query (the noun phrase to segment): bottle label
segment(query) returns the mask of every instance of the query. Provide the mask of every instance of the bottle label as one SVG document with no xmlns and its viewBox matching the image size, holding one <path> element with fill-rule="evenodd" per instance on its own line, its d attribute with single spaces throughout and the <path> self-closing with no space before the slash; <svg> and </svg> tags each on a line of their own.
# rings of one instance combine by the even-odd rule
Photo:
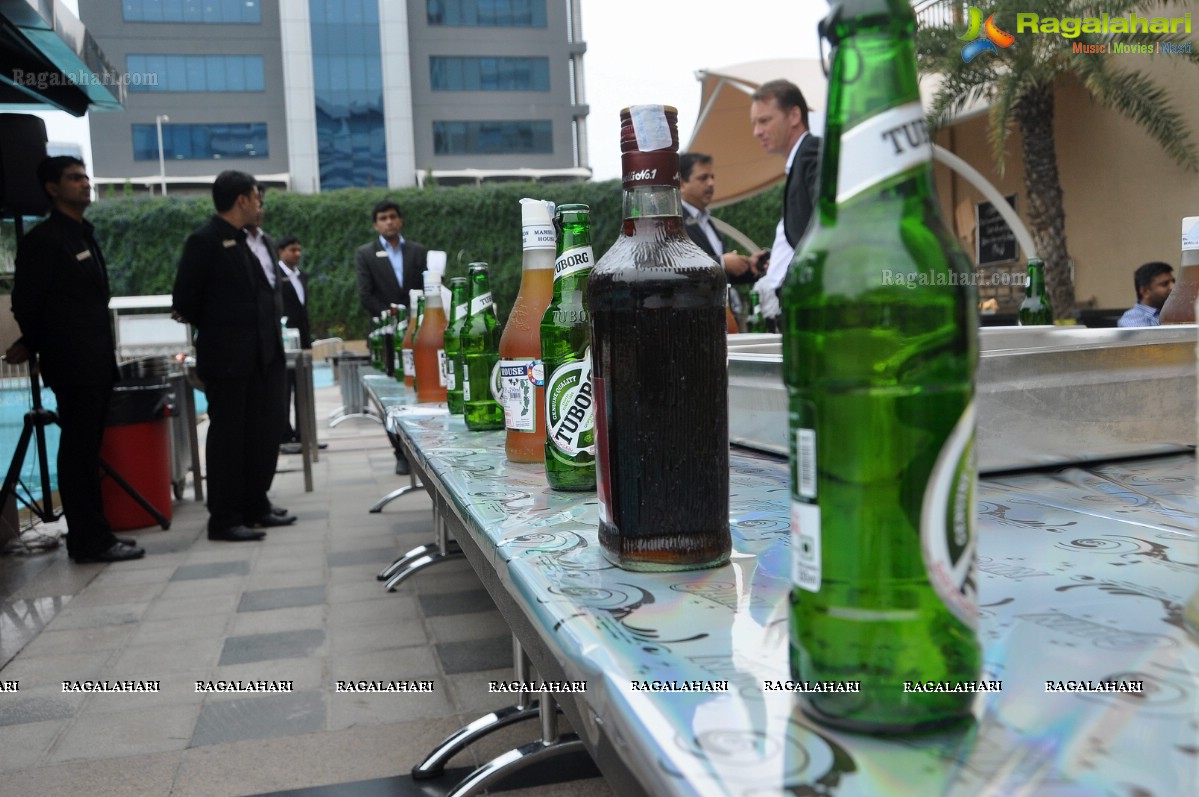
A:
<svg viewBox="0 0 1199 797">
<path fill-rule="evenodd" d="M 556 281 L 591 270 L 594 261 L 593 250 L 590 245 L 566 250 L 556 259 L 554 279 Z"/>
<path fill-rule="evenodd" d="M 406 319 L 397 323 L 395 337 L 399 338 L 403 337 L 406 333 L 408 326 L 408 322 Z"/>
<path fill-rule="evenodd" d="M 912 102 L 877 114 L 842 133 L 838 167 L 836 202 L 841 203 L 918 165 L 932 161 L 932 149 L 924 112 L 920 102 Z"/>
<path fill-rule="evenodd" d="M 439 368 L 438 369 L 439 386 L 443 388 L 447 388 L 447 361 L 446 354 L 444 349 L 437 349 L 437 355 Z"/>
<path fill-rule="evenodd" d="M 453 391 L 458 389 L 455 368 L 455 362 L 454 358 L 446 357 L 445 364 L 445 381 L 447 390 Z"/>
<path fill-rule="evenodd" d="M 544 385 L 544 366 L 541 360 L 530 358 L 500 360 L 498 364 L 499 374 L 499 400 L 504 410 L 506 429 L 513 431 L 535 431 L 536 425 L 535 388 Z"/>
<path fill-rule="evenodd" d="M 470 300 L 470 315 L 475 315 L 493 306 L 492 293 L 489 291 L 475 297 Z"/>
<path fill-rule="evenodd" d="M 466 317 L 469 311 L 470 306 L 469 301 L 455 306 L 453 311 L 454 313 L 454 320 L 457 320 Z"/>
<path fill-rule="evenodd" d="M 462 381 L 463 401 L 466 402 L 471 400 L 471 396 L 469 372 L 469 366 L 464 360 L 462 370 Z"/>
<path fill-rule="evenodd" d="M 821 511 L 818 505 L 792 500 L 791 513 L 792 572 L 792 585 L 810 592 L 820 592 L 822 572 L 821 545 Z"/>
<path fill-rule="evenodd" d="M 645 152 L 670 148 L 673 142 L 669 120 L 666 114 L 665 106 L 656 104 L 630 105 L 630 119 L 639 150 Z"/>
<path fill-rule="evenodd" d="M 575 457 L 581 453 L 594 454 L 594 426 L 595 414 L 593 390 L 591 380 L 591 351 L 587 347 L 581 360 L 561 364 L 550 375 L 545 392 L 547 433 L 553 446 L 568 457 Z"/>
<path fill-rule="evenodd" d="M 937 594 L 954 615 L 969 628 L 977 629 L 977 588 L 975 570 L 977 542 L 974 528 L 975 518 L 974 496 L 977 478 L 974 451 L 975 409 L 972 401 L 967 407 L 942 447 L 931 473 L 923 500 L 920 526 L 921 546 L 928 579 Z"/>
<path fill-rule="evenodd" d="M 415 377 L 415 363 L 413 350 L 409 349 L 402 350 L 403 372 L 406 377 Z"/>
<path fill-rule="evenodd" d="M 530 224 L 522 226 L 522 241 L 524 250 L 539 249 L 548 249 L 552 250 L 556 248 L 556 234 L 552 224 Z"/>
</svg>

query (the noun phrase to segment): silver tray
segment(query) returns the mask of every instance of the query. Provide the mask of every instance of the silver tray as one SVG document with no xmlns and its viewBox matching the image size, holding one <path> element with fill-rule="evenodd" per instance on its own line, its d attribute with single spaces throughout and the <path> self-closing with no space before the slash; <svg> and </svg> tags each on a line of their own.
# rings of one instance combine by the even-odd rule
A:
<svg viewBox="0 0 1199 797">
<path fill-rule="evenodd" d="M 976 395 L 978 418 L 976 445 L 981 473 L 1181 451 L 1196 447 L 1196 342 L 1199 331 L 1194 324 L 1163 327 L 1134 329 L 1069 327 L 988 327 L 980 329 L 980 357 Z M 787 401 L 782 379 L 781 337 L 777 335 L 734 335 L 729 338 L 730 439 L 733 443 L 769 453 L 787 456 Z"/>
</svg>

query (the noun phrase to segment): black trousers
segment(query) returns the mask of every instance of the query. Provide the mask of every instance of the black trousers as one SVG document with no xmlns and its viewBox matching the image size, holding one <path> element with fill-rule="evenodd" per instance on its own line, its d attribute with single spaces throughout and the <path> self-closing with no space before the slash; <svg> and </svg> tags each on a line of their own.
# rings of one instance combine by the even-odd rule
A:
<svg viewBox="0 0 1199 797">
<path fill-rule="evenodd" d="M 71 557 L 92 555 L 106 550 L 117 542 L 103 511 L 100 471 L 100 452 L 112 389 L 111 385 L 54 387 L 60 431 L 60 439 L 57 461 L 59 492 L 68 527 L 67 550 Z"/>
<path fill-rule="evenodd" d="M 222 531 L 266 515 L 271 505 L 267 495 L 277 466 L 278 448 L 286 432 L 286 398 L 285 363 L 279 360 L 244 378 L 204 380 L 208 403 L 209 427 L 206 443 L 209 531 Z"/>
</svg>

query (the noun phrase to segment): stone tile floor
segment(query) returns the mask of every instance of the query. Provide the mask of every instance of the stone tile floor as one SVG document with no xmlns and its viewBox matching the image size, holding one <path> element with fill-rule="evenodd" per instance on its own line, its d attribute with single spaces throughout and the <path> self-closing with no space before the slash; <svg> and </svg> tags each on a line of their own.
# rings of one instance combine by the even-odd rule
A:
<svg viewBox="0 0 1199 797">
<path fill-rule="evenodd" d="M 356 418 L 329 429 L 323 420 L 341 402 L 337 387 L 317 390 L 318 437 L 329 444 L 314 467 L 314 491 L 305 493 L 300 456 L 281 456 L 271 499 L 298 514 L 298 522 L 255 543 L 208 542 L 204 507 L 194 501 L 190 479 L 184 500 L 174 502 L 171 528 L 133 531 L 148 556 L 131 563 L 74 565 L 62 548 L 0 557 L 0 682 L 18 682 L 20 691 L 0 691 L 0 793 L 24 795 L 200 795 L 210 797 L 274 794 L 344 797 L 443 794 L 476 765 L 536 738 L 536 723 L 518 724 L 472 746 L 457 756 L 443 777 L 416 783 L 407 773 L 448 733 L 509 701 L 486 692 L 486 680 L 511 678 L 511 643 L 501 617 L 465 561 L 448 561 L 415 576 L 389 595 L 374 575 L 398 554 L 431 540 L 429 499 L 423 492 L 407 495 L 372 516 L 368 506 L 408 478 L 394 476 L 392 452 L 379 424 Z M 494 790 L 541 797 L 611 795 L 610 789 L 586 756 L 573 756 L 512 777 Z M 334 692 L 338 680 L 433 680 L 435 692 L 416 695 L 360 695 Z M 160 681 L 159 693 L 105 694 L 64 692 L 64 680 Z M 196 691 L 197 680 L 291 681 L 291 693 L 211 694 Z M 55 523 L 37 530 L 52 538 L 64 528 Z"/>
</svg>

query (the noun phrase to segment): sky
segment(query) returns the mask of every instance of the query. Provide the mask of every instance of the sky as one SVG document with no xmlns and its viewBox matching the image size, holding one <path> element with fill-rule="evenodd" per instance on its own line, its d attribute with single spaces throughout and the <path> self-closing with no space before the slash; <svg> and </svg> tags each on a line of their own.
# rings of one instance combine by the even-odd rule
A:
<svg viewBox="0 0 1199 797">
<path fill-rule="evenodd" d="M 816 25 L 829 9 L 825 0 L 581 0 L 582 33 L 588 48 L 583 60 L 586 100 L 590 108 L 588 127 L 590 164 L 596 181 L 620 177 L 619 138 L 619 112 L 626 105 L 648 103 L 672 105 L 678 109 L 681 147 L 689 141 L 699 109 L 700 87 L 694 73 L 747 61 L 818 56 Z M 87 122 L 57 111 L 46 115 L 49 140 L 80 143 L 84 149 L 84 160 L 91 164 Z M 65 0 L 67 7 L 76 10 L 76 0 Z"/>
</svg>

